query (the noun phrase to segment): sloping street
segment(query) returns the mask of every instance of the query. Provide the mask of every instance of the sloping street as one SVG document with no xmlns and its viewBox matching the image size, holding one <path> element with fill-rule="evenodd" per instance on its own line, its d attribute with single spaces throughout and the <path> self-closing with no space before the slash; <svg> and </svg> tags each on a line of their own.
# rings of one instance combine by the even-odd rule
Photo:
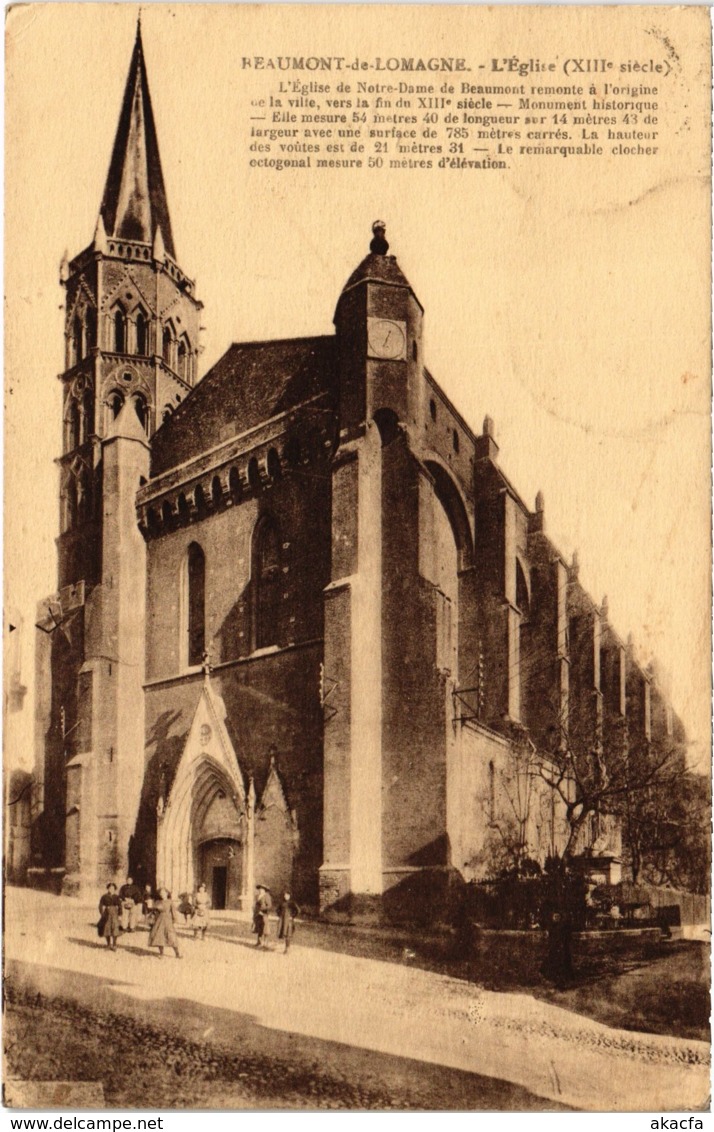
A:
<svg viewBox="0 0 714 1132">
<path fill-rule="evenodd" d="M 154 1079 L 147 1061 L 134 1107 L 192 1107 L 215 1107 L 390 1107 L 512 1109 L 570 1107 L 585 1110 L 699 1110 L 705 1105 L 709 1091 L 708 1046 L 703 1042 L 613 1029 L 525 993 L 497 993 L 461 980 L 404 965 L 306 946 L 299 938 L 287 957 L 280 949 L 257 951 L 245 931 L 236 934 L 235 919 L 215 913 L 208 938 L 202 943 L 181 932 L 182 959 L 149 953 L 145 931 L 122 937 L 116 954 L 97 939 L 94 907 L 40 893 L 7 888 L 5 941 L 9 1004 L 21 1012 L 54 1005 L 62 1025 L 71 1036 L 73 1008 L 86 1033 L 83 1040 L 106 1052 L 117 1046 L 116 1072 L 122 1074 L 120 1055 L 124 1046 L 148 1057 L 163 1032 L 173 1052 L 173 1086 Z M 32 1048 L 31 1027 L 17 1026 L 9 1064 L 13 1075 L 49 1080 L 46 1055 Z M 96 1079 L 104 1073 L 96 1058 L 81 1064 L 68 1039 L 64 1055 L 55 1051 L 56 1072 L 66 1080 Z M 103 1083 L 107 1105 L 127 1103 Z"/>
</svg>

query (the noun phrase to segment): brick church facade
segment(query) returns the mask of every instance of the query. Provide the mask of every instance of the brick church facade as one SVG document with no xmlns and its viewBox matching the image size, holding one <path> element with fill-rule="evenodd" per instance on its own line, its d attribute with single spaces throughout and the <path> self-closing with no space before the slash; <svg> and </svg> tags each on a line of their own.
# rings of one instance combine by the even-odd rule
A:
<svg viewBox="0 0 714 1132">
<path fill-rule="evenodd" d="M 553 751 L 569 728 L 600 747 L 626 723 L 630 737 L 677 729 L 662 693 L 609 623 L 606 605 L 593 602 L 545 532 L 543 499 L 529 509 L 501 470 L 492 421 L 474 434 L 427 370 L 422 345 L 423 310 L 376 221 L 369 250 L 337 298 L 334 335 L 232 345 L 201 381 L 196 381 L 201 301 L 176 257 L 140 34 L 136 41 L 97 227 L 90 245 L 61 269 L 66 298 L 63 449 L 59 463 L 61 509 L 57 592 L 40 604 L 38 618 L 38 778 L 42 785 L 42 813 L 34 833 L 46 866 L 63 870 L 65 892 L 94 891 L 129 870 L 140 883 L 165 883 L 177 894 L 206 881 L 216 907 L 245 907 L 258 880 L 277 890 L 288 884 L 300 902 L 327 912 L 377 903 L 395 911 L 439 901 L 459 881 L 488 874 L 515 820 L 522 849 L 538 859 L 562 850 L 568 835 L 563 803 L 541 776 L 529 774 L 524 802 L 513 750 Z M 602 820 L 583 826 L 580 847 L 619 858 L 618 827 Z"/>
</svg>

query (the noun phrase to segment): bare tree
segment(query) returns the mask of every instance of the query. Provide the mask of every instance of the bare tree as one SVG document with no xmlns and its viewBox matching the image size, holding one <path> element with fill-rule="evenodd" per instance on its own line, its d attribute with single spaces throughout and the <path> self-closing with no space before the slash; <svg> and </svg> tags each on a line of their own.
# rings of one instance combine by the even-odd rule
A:
<svg viewBox="0 0 714 1132">
<path fill-rule="evenodd" d="M 645 741 L 631 743 L 626 718 L 609 722 L 605 740 L 600 740 L 598 731 L 587 718 L 579 723 L 560 718 L 551 751 L 537 751 L 538 774 L 562 801 L 568 827 L 568 837 L 563 852 L 564 859 L 573 856 L 578 847 L 579 835 L 591 815 L 611 814 L 624 818 L 644 792 L 667 780 L 680 762 L 677 744 L 656 744 Z"/>
</svg>

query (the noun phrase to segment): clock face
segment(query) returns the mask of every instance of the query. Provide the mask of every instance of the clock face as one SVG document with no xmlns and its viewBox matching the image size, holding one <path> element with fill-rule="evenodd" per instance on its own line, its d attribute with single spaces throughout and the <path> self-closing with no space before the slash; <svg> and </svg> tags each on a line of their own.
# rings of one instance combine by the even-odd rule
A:
<svg viewBox="0 0 714 1132">
<path fill-rule="evenodd" d="M 375 318 L 369 318 L 368 323 L 368 344 L 370 356 L 393 360 L 404 360 L 406 356 L 406 324 L 392 320 Z"/>
</svg>

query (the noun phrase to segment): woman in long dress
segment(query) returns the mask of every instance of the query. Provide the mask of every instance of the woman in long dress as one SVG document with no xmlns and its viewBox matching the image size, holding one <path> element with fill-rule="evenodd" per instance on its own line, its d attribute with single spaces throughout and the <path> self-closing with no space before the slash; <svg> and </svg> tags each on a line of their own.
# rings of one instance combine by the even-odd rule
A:
<svg viewBox="0 0 714 1132">
<path fill-rule="evenodd" d="M 160 957 L 164 956 L 164 948 L 168 946 L 173 949 L 177 958 L 181 958 L 178 941 L 174 925 L 177 915 L 175 907 L 166 888 L 159 888 L 158 897 L 154 903 L 155 919 L 150 931 L 149 940 L 149 946 L 158 948 Z"/>
<path fill-rule="evenodd" d="M 205 883 L 201 883 L 198 887 L 193 900 L 193 912 L 192 925 L 194 933 L 194 939 L 205 939 L 205 935 L 209 924 L 209 912 L 211 905 L 210 899 L 208 895 Z"/>
<path fill-rule="evenodd" d="M 120 930 L 120 918 L 122 902 L 117 893 L 117 889 L 115 883 L 109 883 L 105 893 L 100 897 L 99 905 L 100 919 L 98 925 L 98 933 L 100 937 L 105 938 L 107 945 L 112 951 L 116 951 L 116 945 Z"/>
<path fill-rule="evenodd" d="M 295 920 L 300 914 L 300 909 L 291 896 L 290 891 L 284 891 L 283 898 L 278 910 L 278 938 L 284 940 L 284 950 L 287 954 L 295 929 Z"/>
</svg>

